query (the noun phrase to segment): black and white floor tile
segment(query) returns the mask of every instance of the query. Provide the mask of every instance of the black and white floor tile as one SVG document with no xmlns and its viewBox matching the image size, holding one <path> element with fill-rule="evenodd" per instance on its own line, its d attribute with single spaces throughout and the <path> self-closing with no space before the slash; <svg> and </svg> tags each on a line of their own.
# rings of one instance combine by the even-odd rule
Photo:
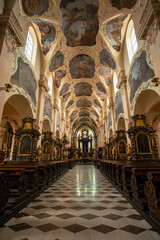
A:
<svg viewBox="0 0 160 240">
<path fill-rule="evenodd" d="M 85 166 L 79 164 L 44 192 L 36 199 L 14 217 L 7 222 L 4 226 L 0 228 L 0 235 L 2 240 L 114 240 L 159 240 L 160 238 L 159 234 L 153 230 L 151 226 L 146 221 L 123 197 L 100 172 L 91 165 Z"/>
</svg>

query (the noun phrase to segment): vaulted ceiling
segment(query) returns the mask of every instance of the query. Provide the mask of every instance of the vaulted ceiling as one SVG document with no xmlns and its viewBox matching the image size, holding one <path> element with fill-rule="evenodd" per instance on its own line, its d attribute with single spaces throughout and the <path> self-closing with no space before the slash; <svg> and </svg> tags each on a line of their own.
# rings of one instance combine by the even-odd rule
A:
<svg viewBox="0 0 160 240">
<path fill-rule="evenodd" d="M 64 106 L 69 114 L 70 120 L 75 128 L 81 125 L 87 125 L 95 129 L 107 97 L 110 97 L 112 93 L 113 75 L 113 71 L 117 72 L 123 68 L 123 43 L 127 25 L 131 16 L 139 1 L 133 0 L 124 1 L 116 0 L 44 0 L 30 0 L 21 0 L 21 9 L 23 14 L 33 25 L 37 33 L 38 39 L 41 46 L 42 64 L 42 71 L 47 77 L 53 72 L 54 82 L 54 86 L 58 94 L 62 97 Z"/>
</svg>

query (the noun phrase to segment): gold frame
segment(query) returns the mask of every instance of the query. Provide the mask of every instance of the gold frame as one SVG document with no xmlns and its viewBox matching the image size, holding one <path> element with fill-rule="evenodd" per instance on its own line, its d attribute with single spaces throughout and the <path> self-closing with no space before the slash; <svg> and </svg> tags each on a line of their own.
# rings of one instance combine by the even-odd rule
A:
<svg viewBox="0 0 160 240">
<path fill-rule="evenodd" d="M 119 144 L 120 142 L 124 142 L 126 151 L 127 153 L 127 145 L 125 140 L 121 139 L 122 140 L 118 141 L 118 154 L 127 154 L 125 153 L 120 153 L 119 150 Z"/>
<path fill-rule="evenodd" d="M 51 143 L 49 141 L 45 141 L 42 146 L 42 155 L 47 156 L 51 155 Z M 44 150 L 43 152 L 45 143 L 49 143 L 50 147 L 50 153 L 48 154 L 43 154 Z"/>
<path fill-rule="evenodd" d="M 20 150 L 21 144 L 19 144 L 18 152 L 18 156 L 31 156 L 32 154 L 31 155 L 32 145 L 33 139 L 30 135 L 26 133 L 25 135 L 24 133 L 23 137 L 22 135 L 19 141 L 21 143 L 22 138 L 25 136 L 29 136 L 31 140 L 30 153 L 31 154 L 20 154 Z"/>
<path fill-rule="evenodd" d="M 137 154 L 146 155 L 144 154 L 148 155 L 146 154 L 152 154 L 152 151 L 150 142 L 150 138 L 149 137 L 145 132 L 141 131 L 138 133 L 137 133 L 135 137 L 136 143 Z M 138 147 L 137 141 L 137 137 L 140 133 L 141 135 L 141 133 L 147 136 L 148 139 L 150 152 L 144 153 L 140 153 Z"/>
</svg>

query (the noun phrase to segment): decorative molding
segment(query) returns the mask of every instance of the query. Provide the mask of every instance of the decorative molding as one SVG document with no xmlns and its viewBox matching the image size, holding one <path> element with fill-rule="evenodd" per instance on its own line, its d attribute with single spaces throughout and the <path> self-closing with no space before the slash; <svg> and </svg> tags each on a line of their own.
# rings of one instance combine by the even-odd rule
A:
<svg viewBox="0 0 160 240">
<path fill-rule="evenodd" d="M 160 31 L 160 2 L 157 0 L 148 0 L 148 1 L 142 15 L 140 22 L 140 28 L 137 37 L 142 40 L 148 40 L 151 44 L 155 39 L 157 35 L 159 29 Z"/>
</svg>

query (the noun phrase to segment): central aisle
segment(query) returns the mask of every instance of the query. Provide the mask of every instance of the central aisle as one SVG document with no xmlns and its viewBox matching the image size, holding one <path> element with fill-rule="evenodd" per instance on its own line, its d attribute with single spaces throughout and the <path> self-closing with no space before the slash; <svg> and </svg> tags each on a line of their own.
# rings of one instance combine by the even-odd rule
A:
<svg viewBox="0 0 160 240">
<path fill-rule="evenodd" d="M 79 165 L 71 170 L 19 213 L 2 227 L 0 230 L 1 239 L 6 240 L 79 240 L 139 240 L 158 240 L 160 237 L 143 218 L 122 196 L 94 166 L 90 165 Z"/>
</svg>

